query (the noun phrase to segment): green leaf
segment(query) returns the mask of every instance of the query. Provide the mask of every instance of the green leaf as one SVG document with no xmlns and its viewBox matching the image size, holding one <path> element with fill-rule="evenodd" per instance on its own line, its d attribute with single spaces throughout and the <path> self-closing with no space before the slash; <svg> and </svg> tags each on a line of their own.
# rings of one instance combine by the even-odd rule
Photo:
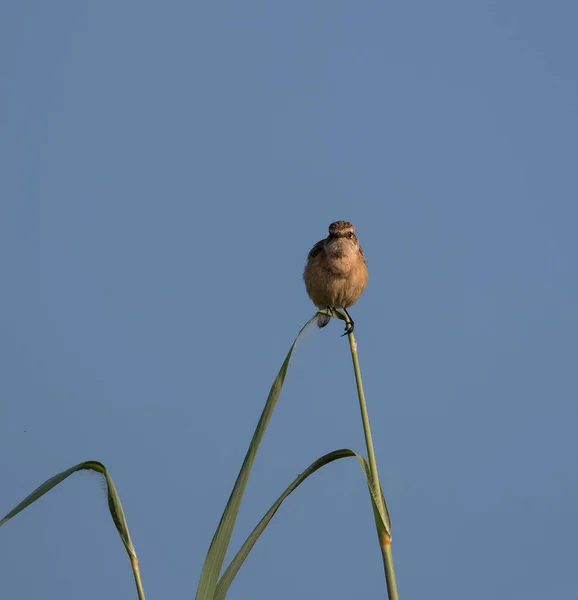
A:
<svg viewBox="0 0 578 600">
<path fill-rule="evenodd" d="M 75 472 L 83 470 L 91 470 L 102 474 L 105 478 L 107 489 L 107 495 L 109 510 L 114 523 L 131 561 L 139 598 L 144 599 L 144 593 L 142 586 L 136 553 L 130 535 L 123 509 L 113 481 L 104 465 L 97 461 L 87 461 L 79 464 L 50 478 L 37 488 L 4 517 L 0 522 L 0 527 L 25 509 Z"/>
<path fill-rule="evenodd" d="M 202 569 L 196 595 L 196 600 L 212 600 L 232 534 L 242 499 L 256 454 L 270 420 L 280 394 L 294 349 L 298 340 L 304 331 L 313 321 L 317 315 L 307 322 L 295 339 L 272 385 L 264 408 L 254 433 L 238 476 L 211 543 Z"/>
<path fill-rule="evenodd" d="M 371 478 L 369 467 L 365 458 L 349 449 L 339 449 L 323 456 L 315 461 L 290 484 L 267 512 L 248 537 L 227 568 L 218 583 L 213 600 L 224 600 L 232 582 L 253 547 L 285 499 L 311 475 L 324 466 L 337 460 L 349 457 L 356 457 L 365 475 L 375 515 L 379 515 L 377 498 L 374 497 L 374 488 Z M 391 527 L 388 513 L 386 519 L 382 520 L 382 527 L 389 533 Z M 383 505 L 386 506 L 385 501 L 382 493 Z"/>
</svg>

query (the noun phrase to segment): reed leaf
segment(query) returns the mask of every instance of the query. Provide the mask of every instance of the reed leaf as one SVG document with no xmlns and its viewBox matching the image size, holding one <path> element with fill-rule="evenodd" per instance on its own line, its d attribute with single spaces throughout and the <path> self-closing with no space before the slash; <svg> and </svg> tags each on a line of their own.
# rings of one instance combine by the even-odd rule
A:
<svg viewBox="0 0 578 600">
<path fill-rule="evenodd" d="M 315 315 L 303 327 L 295 339 L 271 387 L 266 403 L 259 420 L 232 491 L 210 545 L 200 576 L 195 600 L 213 600 L 214 595 L 219 577 L 235 524 L 242 499 L 256 454 L 270 420 L 280 394 L 287 372 L 291 358 L 297 342 L 306 328 L 310 325 L 317 315 Z"/>
<path fill-rule="evenodd" d="M 106 480 L 108 505 L 112 519 L 130 559 L 139 600 L 145 600 L 144 591 L 142 585 L 136 552 L 133 545 L 124 513 L 115 485 L 106 467 L 98 461 L 85 461 L 50 478 L 38 487 L 4 517 L 0 522 L 0 527 L 25 509 L 75 472 L 83 470 L 91 470 L 102 474 Z"/>
<path fill-rule="evenodd" d="M 270 508 L 245 541 L 221 577 L 216 588 L 213 600 L 224 600 L 232 582 L 253 547 L 285 499 L 311 475 L 321 468 L 337 460 L 349 457 L 356 457 L 365 475 L 372 503 L 374 514 L 379 516 L 380 512 L 377 508 L 380 504 L 375 494 L 375 487 L 372 481 L 369 467 L 366 458 L 349 449 L 339 449 L 325 455 L 316 460 L 289 485 Z M 382 521 L 383 529 L 389 532 L 392 526 L 386 509 L 385 517 Z M 381 491 L 382 503 L 386 508 L 385 499 Z"/>
</svg>

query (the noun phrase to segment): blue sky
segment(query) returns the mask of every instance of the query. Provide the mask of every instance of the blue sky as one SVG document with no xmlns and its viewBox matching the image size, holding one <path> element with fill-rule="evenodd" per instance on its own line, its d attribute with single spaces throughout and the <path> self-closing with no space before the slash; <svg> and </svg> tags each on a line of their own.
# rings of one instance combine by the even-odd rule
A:
<svg viewBox="0 0 578 600">
<path fill-rule="evenodd" d="M 12 2 L 1 8 L 0 264 L 2 275 L 1 330 L 0 513 L 5 513 L 46 478 L 85 459 L 102 460 L 111 471 L 125 508 L 149 598 L 193 597 L 202 563 L 271 383 L 298 329 L 314 312 L 300 279 L 307 252 L 337 218 L 353 221 L 368 259 L 371 284 L 353 312 L 380 473 L 393 520 L 393 550 L 401 598 L 572 598 L 578 593 L 576 565 L 578 282 L 578 94 L 576 4 L 569 1 L 332 2 Z M 383 576 L 369 502 L 360 469 L 352 459 L 328 466 L 287 500 L 247 561 L 228 594 L 231 599 L 383 598 Z M 102 481 L 85 472 L 73 477 L 0 530 L 0 597 L 15 600 L 47 594 L 63 599 L 136 598 L 128 561 L 108 515 Z M 254 467 L 232 543 L 236 548 L 285 486 L 315 458 L 341 446 L 365 453 L 346 339 L 338 323 L 319 331 L 312 328 L 299 343 L 282 395 Z"/>
</svg>

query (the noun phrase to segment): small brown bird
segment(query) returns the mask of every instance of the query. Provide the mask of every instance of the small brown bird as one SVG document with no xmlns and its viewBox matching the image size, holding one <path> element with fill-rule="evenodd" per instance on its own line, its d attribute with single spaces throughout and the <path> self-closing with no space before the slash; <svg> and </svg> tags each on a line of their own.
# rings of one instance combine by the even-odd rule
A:
<svg viewBox="0 0 578 600">
<path fill-rule="evenodd" d="M 308 295 L 316 306 L 321 309 L 330 309 L 343 308 L 351 323 L 346 328 L 346 334 L 353 331 L 354 323 L 346 309 L 356 303 L 365 289 L 368 278 L 368 272 L 364 255 L 355 233 L 353 224 L 345 221 L 336 221 L 329 226 L 329 235 L 315 244 L 309 253 L 303 276 Z M 318 327 L 324 327 L 329 323 L 330 317 L 326 315 L 319 315 L 317 319 Z"/>
</svg>

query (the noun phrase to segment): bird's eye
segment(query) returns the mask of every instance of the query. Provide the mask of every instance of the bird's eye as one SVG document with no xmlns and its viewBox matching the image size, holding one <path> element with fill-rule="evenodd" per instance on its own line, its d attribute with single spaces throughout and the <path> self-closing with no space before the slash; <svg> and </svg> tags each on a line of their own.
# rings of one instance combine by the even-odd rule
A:
<svg viewBox="0 0 578 600">
<path fill-rule="evenodd" d="M 348 232 L 348 234 L 347 234 L 350 239 L 354 238 L 355 236 L 353 232 Z"/>
</svg>

